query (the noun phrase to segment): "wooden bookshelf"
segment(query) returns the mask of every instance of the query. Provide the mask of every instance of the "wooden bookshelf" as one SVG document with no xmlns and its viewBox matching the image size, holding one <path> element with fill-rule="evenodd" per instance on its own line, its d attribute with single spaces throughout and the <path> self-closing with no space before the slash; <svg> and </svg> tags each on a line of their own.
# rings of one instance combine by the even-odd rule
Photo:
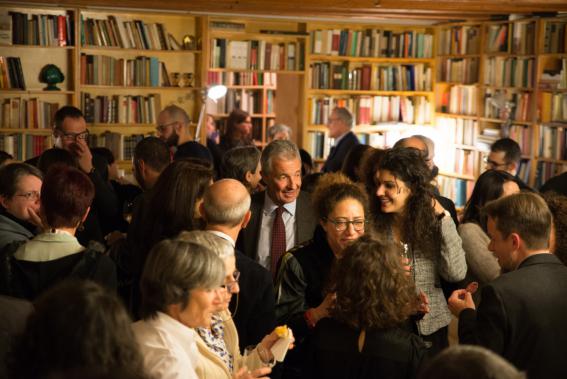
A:
<svg viewBox="0 0 567 379">
<path fill-rule="evenodd" d="M 303 146 L 318 162 L 327 156 L 331 143 L 327 135 L 326 125 L 329 114 L 335 106 L 343 106 L 352 111 L 355 122 L 354 131 L 362 142 L 378 147 L 390 146 L 405 132 L 419 125 L 427 127 L 431 125 L 434 117 L 434 81 L 435 65 L 433 39 L 434 29 L 426 27 L 412 27 L 385 25 L 372 25 L 334 24 L 315 22 L 307 24 L 310 37 L 306 60 L 307 78 L 306 82 L 305 127 L 303 134 Z"/>
<path fill-rule="evenodd" d="M 215 117 L 221 129 L 225 127 L 227 115 L 234 109 L 238 108 L 248 112 L 252 119 L 254 141 L 259 148 L 267 143 L 267 128 L 276 123 L 285 123 L 295 131 L 295 141 L 303 128 L 303 121 L 301 115 L 297 110 L 302 97 L 305 54 L 305 24 L 270 20 L 262 20 L 210 17 L 209 22 L 209 46 L 210 50 L 207 79 L 207 85 L 223 84 L 228 87 L 227 96 L 216 103 L 207 101 L 207 112 Z"/>
</svg>

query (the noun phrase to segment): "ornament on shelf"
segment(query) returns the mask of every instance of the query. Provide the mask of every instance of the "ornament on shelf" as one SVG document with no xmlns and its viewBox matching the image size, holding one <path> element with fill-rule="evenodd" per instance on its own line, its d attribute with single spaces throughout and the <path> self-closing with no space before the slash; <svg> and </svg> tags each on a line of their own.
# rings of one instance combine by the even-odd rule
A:
<svg viewBox="0 0 567 379">
<path fill-rule="evenodd" d="M 41 70 L 39 76 L 40 82 L 48 84 L 43 90 L 50 91 L 61 91 L 56 85 L 64 81 L 65 77 L 61 70 L 56 65 L 52 64 L 46 64 Z"/>
</svg>

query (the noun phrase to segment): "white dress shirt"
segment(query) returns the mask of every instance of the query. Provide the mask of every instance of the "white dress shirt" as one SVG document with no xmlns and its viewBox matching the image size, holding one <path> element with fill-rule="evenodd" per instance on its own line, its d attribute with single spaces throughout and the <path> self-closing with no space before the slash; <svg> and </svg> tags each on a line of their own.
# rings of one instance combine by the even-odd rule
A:
<svg viewBox="0 0 567 379">
<path fill-rule="evenodd" d="M 194 330 L 180 323 L 166 314 L 158 312 L 157 318 L 139 321 L 133 324 L 132 328 L 144 359 L 144 365 L 147 372 L 153 379 L 198 379 L 196 371 L 200 358 L 195 339 L 199 338 Z"/>
<path fill-rule="evenodd" d="M 220 231 L 214 230 L 206 230 L 209 232 L 222 238 L 230 243 L 233 248 L 237 245 L 236 244 L 234 240 L 228 235 L 227 234 Z"/>
<path fill-rule="evenodd" d="M 272 237 L 272 230 L 276 212 L 278 206 L 271 200 L 266 191 L 265 195 L 264 206 L 262 212 L 262 218 L 260 228 L 258 244 L 258 259 L 260 264 L 265 268 L 269 270 L 271 269 L 271 258 L 270 254 Z M 286 250 L 292 249 L 295 245 L 295 224 L 296 220 L 295 216 L 297 200 L 283 205 L 284 209 L 282 216 L 285 227 L 286 237 Z"/>
</svg>

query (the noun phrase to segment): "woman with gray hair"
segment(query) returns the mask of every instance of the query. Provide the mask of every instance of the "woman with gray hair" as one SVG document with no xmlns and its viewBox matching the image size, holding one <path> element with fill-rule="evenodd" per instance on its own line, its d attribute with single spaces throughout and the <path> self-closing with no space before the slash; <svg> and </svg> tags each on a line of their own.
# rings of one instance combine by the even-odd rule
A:
<svg viewBox="0 0 567 379">
<path fill-rule="evenodd" d="M 144 358 L 144 364 L 148 373 L 156 379 L 163 378 L 196 379 L 201 362 L 196 344 L 197 337 L 194 328 L 209 326 L 216 305 L 220 300 L 221 293 L 220 288 L 224 274 L 224 265 L 222 260 L 202 245 L 174 239 L 166 239 L 157 244 L 150 252 L 141 279 L 142 305 L 141 312 L 143 319 L 132 326 Z"/>
<path fill-rule="evenodd" d="M 279 338 L 275 331 L 264 337 L 262 341 L 246 355 L 242 356 L 239 350 L 238 336 L 236 328 L 228 308 L 232 295 L 239 292 L 238 280 L 240 273 L 236 270 L 234 248 L 229 242 L 221 237 L 210 232 L 202 231 L 181 232 L 178 238 L 187 241 L 207 247 L 224 261 L 226 275 L 223 287 L 225 289 L 221 294 L 221 300 L 217 303 L 216 312 L 212 317 L 212 322 L 205 327 L 195 328 L 201 338 L 197 338 L 197 346 L 202 357 L 202 371 L 197 371 L 199 378 L 213 378 L 217 379 L 226 378 L 242 379 L 255 378 L 261 378 L 270 373 L 275 359 L 270 350 Z"/>
<path fill-rule="evenodd" d="M 267 129 L 268 142 L 270 142 L 274 140 L 291 140 L 291 137 L 292 131 L 290 127 L 284 124 L 274 124 Z"/>
</svg>

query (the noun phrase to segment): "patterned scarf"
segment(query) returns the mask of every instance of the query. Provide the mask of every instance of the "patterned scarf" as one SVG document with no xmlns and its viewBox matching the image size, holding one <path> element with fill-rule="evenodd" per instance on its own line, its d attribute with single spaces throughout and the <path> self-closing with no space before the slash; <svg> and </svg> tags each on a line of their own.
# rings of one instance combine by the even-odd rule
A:
<svg viewBox="0 0 567 379">
<path fill-rule="evenodd" d="M 224 323 L 221 317 L 216 314 L 212 316 L 211 328 L 195 328 L 198 334 L 203 340 L 209 349 L 219 357 L 225 364 L 228 368 L 230 373 L 233 373 L 234 366 L 233 361 L 233 355 L 229 353 L 224 338 Z"/>
</svg>

